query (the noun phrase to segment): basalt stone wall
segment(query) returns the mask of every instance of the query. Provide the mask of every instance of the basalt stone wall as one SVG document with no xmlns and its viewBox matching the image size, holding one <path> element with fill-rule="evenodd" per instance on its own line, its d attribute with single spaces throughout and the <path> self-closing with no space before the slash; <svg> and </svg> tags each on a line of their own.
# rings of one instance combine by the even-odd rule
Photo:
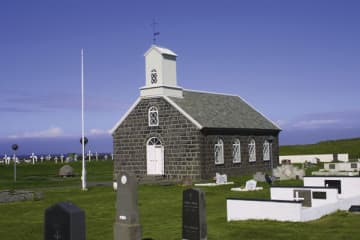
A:
<svg viewBox="0 0 360 240">
<path fill-rule="evenodd" d="M 142 99 L 113 134 L 114 158 L 114 178 L 121 171 L 134 172 L 140 180 L 147 176 L 146 155 L 146 145 L 148 140 L 153 137 L 157 137 L 161 142 L 164 147 L 164 169 L 165 173 L 162 179 L 177 181 L 181 180 L 184 176 L 189 176 L 193 179 L 199 179 L 201 171 L 200 157 L 203 137 L 198 129 L 185 117 L 164 99 L 160 98 Z M 159 126 L 148 126 L 148 109 L 152 106 L 157 107 L 159 118 Z M 160 178 L 153 178 L 155 180 Z"/>
<path fill-rule="evenodd" d="M 238 176 L 248 174 L 252 174 L 258 171 L 266 172 L 270 172 L 271 166 L 271 161 L 263 161 L 263 142 L 270 137 L 269 135 L 204 135 L 204 142 L 202 147 L 203 151 L 203 160 L 201 177 L 204 179 L 208 179 L 214 177 L 216 172 L 230 176 Z M 222 139 L 224 146 L 224 164 L 216 165 L 214 157 L 214 146 L 220 137 Z M 233 163 L 233 158 L 232 154 L 233 148 L 233 143 L 235 139 L 239 139 L 241 144 L 241 163 Z M 272 145 L 272 156 L 271 156 L 273 167 L 278 166 L 278 136 L 276 133 Z M 249 156 L 248 145 L 251 139 L 254 139 L 256 144 L 256 162 L 249 162 Z"/>
</svg>

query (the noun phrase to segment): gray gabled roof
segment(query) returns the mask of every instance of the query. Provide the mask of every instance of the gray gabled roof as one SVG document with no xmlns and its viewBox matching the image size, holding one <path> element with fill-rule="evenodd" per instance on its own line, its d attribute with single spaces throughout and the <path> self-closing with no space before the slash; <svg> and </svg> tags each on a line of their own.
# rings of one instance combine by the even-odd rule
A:
<svg viewBox="0 0 360 240">
<path fill-rule="evenodd" d="M 238 96 L 210 93 L 192 91 L 188 90 L 183 90 L 183 98 L 167 97 L 173 102 L 193 119 L 202 126 L 200 128 L 215 128 L 244 129 L 281 130 L 278 126 L 252 107 Z"/>
</svg>

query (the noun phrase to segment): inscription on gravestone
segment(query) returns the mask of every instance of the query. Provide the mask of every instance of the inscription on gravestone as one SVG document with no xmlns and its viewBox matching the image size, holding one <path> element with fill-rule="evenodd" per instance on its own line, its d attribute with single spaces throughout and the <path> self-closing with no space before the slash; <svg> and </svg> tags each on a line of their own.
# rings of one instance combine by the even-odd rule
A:
<svg viewBox="0 0 360 240">
<path fill-rule="evenodd" d="M 85 214 L 83 210 L 79 208 L 71 202 L 60 202 L 50 207 L 45 210 L 44 235 L 44 240 L 85 240 Z"/>
<path fill-rule="evenodd" d="M 205 205 L 205 193 L 198 189 L 188 189 L 183 192 L 183 208 L 182 212 L 183 216 L 182 223 L 182 240 L 206 240 L 207 238 L 206 212 Z"/>
<path fill-rule="evenodd" d="M 116 213 L 116 217 L 114 227 L 114 240 L 141 240 L 141 228 L 139 219 L 138 206 L 137 184 L 137 180 L 135 176 L 131 174 L 125 173 L 120 173 L 117 180 L 117 192 Z"/>
</svg>

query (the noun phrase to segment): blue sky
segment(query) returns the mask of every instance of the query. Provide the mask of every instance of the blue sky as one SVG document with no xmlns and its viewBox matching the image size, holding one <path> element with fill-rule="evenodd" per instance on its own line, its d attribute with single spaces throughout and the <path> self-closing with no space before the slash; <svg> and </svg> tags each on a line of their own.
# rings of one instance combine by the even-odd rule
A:
<svg viewBox="0 0 360 240">
<path fill-rule="evenodd" d="M 158 23 L 157 28 L 160 33 L 157 44 L 171 49 L 178 54 L 178 84 L 184 88 L 240 95 L 268 117 L 279 124 L 283 130 L 279 141 L 284 144 L 310 143 L 322 140 L 360 136 L 360 101 L 359 97 L 360 81 L 360 31 L 359 1 L 333 1 L 329 0 L 305 1 L 160 1 L 106 1 L 64 0 L 60 1 L 44 0 L 1 0 L 0 5 L 0 112 L 0 154 L 10 152 L 11 143 L 20 142 L 20 152 L 63 152 L 80 151 L 78 140 L 81 134 L 80 96 L 80 49 L 85 48 L 85 80 L 86 134 L 89 138 L 89 147 L 94 151 L 112 151 L 111 137 L 107 133 L 127 110 L 139 95 L 139 87 L 144 86 L 145 78 L 143 53 L 152 45 L 152 31 L 151 22 L 155 18 Z"/>
</svg>

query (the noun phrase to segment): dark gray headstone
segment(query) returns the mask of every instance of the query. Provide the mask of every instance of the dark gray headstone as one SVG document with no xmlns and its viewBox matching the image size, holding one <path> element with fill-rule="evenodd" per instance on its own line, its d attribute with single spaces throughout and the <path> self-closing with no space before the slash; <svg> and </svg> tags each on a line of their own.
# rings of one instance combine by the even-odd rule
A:
<svg viewBox="0 0 360 240">
<path fill-rule="evenodd" d="M 79 208 L 71 202 L 60 202 L 50 207 L 45 210 L 44 236 L 44 240 L 85 240 L 85 214 L 83 210 Z"/>
<path fill-rule="evenodd" d="M 341 180 L 325 180 L 324 183 L 325 187 L 333 188 L 337 188 L 338 189 L 338 193 L 341 194 Z"/>
<path fill-rule="evenodd" d="M 311 207 L 312 205 L 311 190 L 294 190 L 293 195 L 295 199 L 296 197 L 304 199 L 302 201 L 302 206 L 305 207 Z"/>
<path fill-rule="evenodd" d="M 114 240 L 141 240 L 141 228 L 139 219 L 138 206 L 137 184 L 137 180 L 135 176 L 131 174 L 125 173 L 119 173 L 117 180 L 117 190 L 116 213 L 116 218 L 114 226 Z"/>
<path fill-rule="evenodd" d="M 273 180 L 272 179 L 268 174 L 265 174 L 265 178 L 266 182 L 270 185 L 272 185 Z"/>
<path fill-rule="evenodd" d="M 188 189 L 183 192 L 183 198 L 182 221 L 182 240 L 207 240 L 206 210 L 205 205 L 205 193 L 198 189 Z"/>
<path fill-rule="evenodd" d="M 360 213 L 360 205 L 352 205 L 349 209 L 350 212 L 356 213 Z"/>
</svg>

